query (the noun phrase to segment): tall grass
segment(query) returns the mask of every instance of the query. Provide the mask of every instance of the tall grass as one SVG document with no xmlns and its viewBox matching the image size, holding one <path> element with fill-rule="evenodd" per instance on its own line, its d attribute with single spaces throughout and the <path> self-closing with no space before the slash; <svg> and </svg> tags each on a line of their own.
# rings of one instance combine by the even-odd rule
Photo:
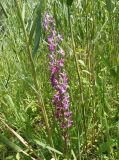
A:
<svg viewBox="0 0 119 160">
<path fill-rule="evenodd" d="M 115 160 L 119 159 L 119 4 L 118 0 L 69 0 L 50 1 L 48 0 L 42 1 L 5 0 L 1 0 L 0 3 L 0 160 L 6 160 L 21 159 L 25 160 L 36 159 L 44 159 L 49 160 L 54 157 L 55 159 L 86 160 Z M 48 54 L 49 54 L 47 43 L 47 36 L 43 29 L 43 18 L 46 10 L 55 18 L 57 31 L 62 34 L 64 39 L 62 46 L 66 52 L 65 59 L 65 69 L 67 73 L 69 81 L 70 105 L 70 110 L 72 110 L 73 122 L 73 126 L 69 129 L 70 137 L 70 142 L 68 148 L 68 155 L 64 155 L 64 144 L 61 129 L 55 118 L 55 108 L 52 103 L 53 92 L 50 81 L 50 74 Z"/>
</svg>

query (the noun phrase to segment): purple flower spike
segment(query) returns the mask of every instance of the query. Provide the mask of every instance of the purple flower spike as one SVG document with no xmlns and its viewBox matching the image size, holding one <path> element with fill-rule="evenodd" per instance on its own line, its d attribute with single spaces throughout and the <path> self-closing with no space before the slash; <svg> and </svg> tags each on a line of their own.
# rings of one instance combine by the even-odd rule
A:
<svg viewBox="0 0 119 160">
<path fill-rule="evenodd" d="M 51 74 L 51 84 L 55 91 L 55 94 L 52 101 L 56 109 L 56 117 L 59 122 L 60 126 L 62 129 L 66 129 L 71 127 L 73 122 L 72 119 L 72 113 L 69 109 L 70 104 L 68 91 L 68 79 L 64 69 L 64 58 L 65 54 L 64 50 L 59 48 L 59 44 L 63 41 L 63 39 L 62 35 L 58 34 L 55 27 L 55 22 L 53 18 L 46 12 L 44 20 L 44 29 L 48 32 L 48 36 L 47 41 L 48 41 L 49 49 L 51 53 L 48 56 L 50 60 Z M 66 134 L 63 136 L 67 136 Z"/>
</svg>

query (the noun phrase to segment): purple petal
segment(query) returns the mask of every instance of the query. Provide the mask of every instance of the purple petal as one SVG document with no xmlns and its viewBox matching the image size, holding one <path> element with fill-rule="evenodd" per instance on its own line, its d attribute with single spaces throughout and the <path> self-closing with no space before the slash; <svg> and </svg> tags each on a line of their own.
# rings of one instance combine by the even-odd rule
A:
<svg viewBox="0 0 119 160">
<path fill-rule="evenodd" d="M 56 48 L 56 45 L 52 43 L 50 45 L 49 43 L 49 48 L 51 52 L 54 52 Z"/>
</svg>

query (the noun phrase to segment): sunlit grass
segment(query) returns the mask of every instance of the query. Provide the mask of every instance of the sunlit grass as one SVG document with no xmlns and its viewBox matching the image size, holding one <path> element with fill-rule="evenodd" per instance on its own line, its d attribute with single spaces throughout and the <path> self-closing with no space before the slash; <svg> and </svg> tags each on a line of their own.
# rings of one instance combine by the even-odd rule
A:
<svg viewBox="0 0 119 160">
<path fill-rule="evenodd" d="M 74 0 L 71 6 L 66 0 L 54 1 L 44 0 L 39 4 L 39 0 L 31 1 L 14 0 L 7 1 L 1 0 L 0 5 L 0 142 L 0 160 L 6 160 L 21 159 L 25 160 L 30 159 L 44 159 L 49 160 L 54 156 L 58 159 L 66 159 L 89 160 L 114 160 L 119 159 L 119 73 L 119 4 L 118 0 Z M 48 54 L 49 54 L 46 37 L 47 37 L 42 27 L 44 12 L 48 9 L 55 19 L 57 31 L 62 34 L 64 39 L 62 45 L 66 53 L 65 58 L 65 69 L 69 80 L 70 108 L 73 114 L 73 125 L 69 131 L 70 135 L 70 144 L 68 150 L 68 155 L 64 155 L 64 144 L 60 128 L 55 118 L 55 108 L 52 103 L 53 91 L 50 81 L 50 75 Z M 16 2 L 19 2 L 17 7 Z"/>
</svg>

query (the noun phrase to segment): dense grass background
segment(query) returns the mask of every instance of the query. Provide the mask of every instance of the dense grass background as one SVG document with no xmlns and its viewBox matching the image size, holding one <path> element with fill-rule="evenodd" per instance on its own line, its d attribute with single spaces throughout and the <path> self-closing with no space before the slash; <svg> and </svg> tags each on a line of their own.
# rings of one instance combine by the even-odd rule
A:
<svg viewBox="0 0 119 160">
<path fill-rule="evenodd" d="M 0 160 L 20 160 L 41 159 L 49 160 L 55 155 L 57 159 L 86 160 L 119 160 L 119 1 L 117 0 L 61 0 L 18 0 L 1 0 L 0 3 Z M 70 108 L 73 113 L 73 127 L 69 130 L 70 138 L 67 156 L 64 152 L 64 145 L 60 129 L 54 115 L 55 108 L 52 104 L 53 91 L 50 82 L 49 60 L 47 56 L 49 53 L 46 41 L 46 36 L 42 27 L 43 16 L 46 9 L 53 15 L 56 21 L 57 31 L 63 35 L 64 39 L 62 46 L 66 52 L 65 61 L 65 67 L 69 80 L 69 90 L 71 103 Z M 46 125 L 43 117 L 43 106 L 46 110 L 49 124 L 54 145 L 51 145 L 48 134 Z M 30 55 L 35 55 L 33 59 Z"/>
</svg>

